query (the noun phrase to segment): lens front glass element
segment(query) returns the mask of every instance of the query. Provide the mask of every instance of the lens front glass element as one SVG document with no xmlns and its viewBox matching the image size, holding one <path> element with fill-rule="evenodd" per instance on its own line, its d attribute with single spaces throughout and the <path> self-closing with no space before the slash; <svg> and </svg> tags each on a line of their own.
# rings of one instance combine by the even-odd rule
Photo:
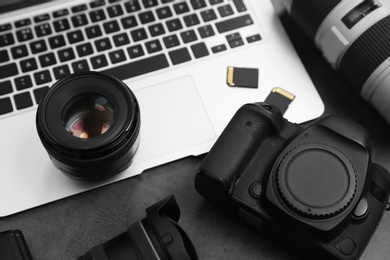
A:
<svg viewBox="0 0 390 260">
<path fill-rule="evenodd" d="M 105 133 L 112 125 L 114 117 L 114 110 L 112 105 L 108 99 L 100 95 L 92 93 L 86 93 L 88 94 L 83 94 L 70 100 L 64 110 L 63 117 L 64 126 L 69 133 L 78 138 L 91 138 L 99 136 Z"/>
</svg>

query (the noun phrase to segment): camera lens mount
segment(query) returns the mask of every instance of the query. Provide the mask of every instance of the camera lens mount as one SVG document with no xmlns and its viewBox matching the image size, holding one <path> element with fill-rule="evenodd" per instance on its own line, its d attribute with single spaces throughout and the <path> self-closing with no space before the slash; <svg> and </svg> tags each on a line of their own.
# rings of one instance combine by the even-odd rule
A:
<svg viewBox="0 0 390 260">
<path fill-rule="evenodd" d="M 36 119 L 37 132 L 54 165 L 69 177 L 82 180 L 97 180 L 113 176 L 129 167 L 138 147 L 140 127 L 140 110 L 136 98 L 130 89 L 121 81 L 111 76 L 96 72 L 89 72 L 81 74 L 74 74 L 55 83 L 43 99 L 38 107 Z"/>
</svg>

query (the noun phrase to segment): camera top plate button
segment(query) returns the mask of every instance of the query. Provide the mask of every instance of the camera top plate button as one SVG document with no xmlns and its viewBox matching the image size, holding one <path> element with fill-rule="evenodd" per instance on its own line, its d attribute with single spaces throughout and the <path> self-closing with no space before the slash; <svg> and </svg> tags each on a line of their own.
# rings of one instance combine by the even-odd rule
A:
<svg viewBox="0 0 390 260">
<path fill-rule="evenodd" d="M 359 220 L 363 218 L 367 215 L 369 210 L 368 205 L 368 203 L 366 199 L 365 198 L 361 198 L 354 211 L 353 216 L 355 219 L 359 219 Z"/>
</svg>

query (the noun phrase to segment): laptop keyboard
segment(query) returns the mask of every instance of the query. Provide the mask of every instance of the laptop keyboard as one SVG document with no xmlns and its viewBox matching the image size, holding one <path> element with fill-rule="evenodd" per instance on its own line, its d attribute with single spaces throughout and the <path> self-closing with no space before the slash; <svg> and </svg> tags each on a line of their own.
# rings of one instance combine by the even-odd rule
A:
<svg viewBox="0 0 390 260">
<path fill-rule="evenodd" d="M 260 34 L 242 35 L 236 30 L 255 24 L 250 14 L 244 0 L 190 0 L 186 1 L 164 0 L 99 0 L 48 12 L 29 18 L 0 24 L 0 118 L 37 106 L 40 100 L 55 81 L 74 73 L 79 73 L 91 70 L 101 71 L 123 79 L 134 77 L 170 67 L 173 68 L 202 58 L 221 53 L 261 40 Z M 223 41 L 210 41 L 214 36 L 223 35 Z"/>
</svg>

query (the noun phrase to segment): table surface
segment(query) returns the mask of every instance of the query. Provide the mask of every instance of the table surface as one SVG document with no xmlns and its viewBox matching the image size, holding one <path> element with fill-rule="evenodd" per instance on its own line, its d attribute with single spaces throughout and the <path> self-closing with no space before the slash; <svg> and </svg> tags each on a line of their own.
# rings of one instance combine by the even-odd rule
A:
<svg viewBox="0 0 390 260">
<path fill-rule="evenodd" d="M 0 219 L 0 231 L 15 229 L 22 230 L 34 259 L 42 260 L 49 259 L 75 259 L 93 247 L 127 230 L 130 224 L 145 217 L 145 209 L 166 196 L 174 194 L 181 210 L 180 226 L 188 233 L 196 249 L 200 259 L 299 259 L 286 249 L 262 236 L 261 232 L 243 223 L 212 206 L 197 193 L 194 187 L 194 175 L 205 155 L 195 157 L 189 157 L 151 169 L 140 175 L 93 190 L 7 217 Z M 390 171 L 390 127 L 373 108 L 362 100 L 358 94 L 352 91 L 352 87 L 326 63 L 321 54 L 301 32 L 288 16 L 282 14 L 281 19 L 313 81 L 325 103 L 325 112 L 323 116 L 334 114 L 349 117 L 364 126 L 369 133 L 372 149 L 372 161 L 380 164 Z M 388 259 L 390 253 L 390 212 L 385 212 L 382 220 L 363 254 L 361 259 Z"/>
</svg>

